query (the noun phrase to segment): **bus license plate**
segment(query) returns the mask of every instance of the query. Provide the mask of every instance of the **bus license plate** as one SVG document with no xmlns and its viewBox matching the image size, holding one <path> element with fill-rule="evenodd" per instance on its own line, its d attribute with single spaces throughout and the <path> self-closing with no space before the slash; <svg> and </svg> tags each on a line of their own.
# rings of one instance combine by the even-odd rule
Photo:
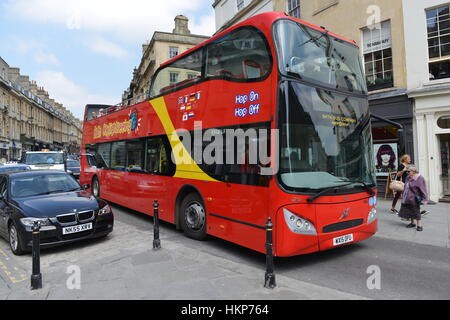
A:
<svg viewBox="0 0 450 320">
<path fill-rule="evenodd" d="M 354 241 L 353 240 L 353 234 L 350 234 L 342 236 L 334 238 L 333 239 L 333 245 L 335 246 L 340 245 Z"/>
<path fill-rule="evenodd" d="M 63 230 L 63 235 L 71 234 L 85 231 L 90 230 L 93 228 L 92 222 L 87 224 L 79 225 L 68 227 L 64 227 Z"/>
</svg>

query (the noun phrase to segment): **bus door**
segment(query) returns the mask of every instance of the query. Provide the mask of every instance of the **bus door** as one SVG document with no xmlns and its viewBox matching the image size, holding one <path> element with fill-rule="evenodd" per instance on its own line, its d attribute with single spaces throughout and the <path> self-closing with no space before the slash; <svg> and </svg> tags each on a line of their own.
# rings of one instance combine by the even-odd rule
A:
<svg viewBox="0 0 450 320">
<path fill-rule="evenodd" d="M 160 212 L 164 215 L 165 212 L 169 212 L 170 203 L 171 179 L 170 177 L 175 173 L 175 167 L 171 161 L 169 142 L 166 136 L 156 136 L 143 139 L 128 141 L 127 148 L 128 177 L 126 182 L 128 207 L 129 206 L 138 211 L 153 212 L 153 201 L 158 200 L 160 207 Z M 161 218 L 167 220 L 163 215 Z"/>
</svg>

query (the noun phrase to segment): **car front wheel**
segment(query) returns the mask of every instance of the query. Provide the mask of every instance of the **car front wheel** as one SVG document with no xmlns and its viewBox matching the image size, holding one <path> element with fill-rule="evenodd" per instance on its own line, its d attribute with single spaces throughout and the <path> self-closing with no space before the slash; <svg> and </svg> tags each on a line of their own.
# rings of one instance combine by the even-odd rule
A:
<svg viewBox="0 0 450 320">
<path fill-rule="evenodd" d="M 9 228 L 9 242 L 11 250 L 15 255 L 20 255 L 24 254 L 24 250 L 22 248 L 22 240 L 20 235 L 14 223 L 12 223 Z"/>
</svg>

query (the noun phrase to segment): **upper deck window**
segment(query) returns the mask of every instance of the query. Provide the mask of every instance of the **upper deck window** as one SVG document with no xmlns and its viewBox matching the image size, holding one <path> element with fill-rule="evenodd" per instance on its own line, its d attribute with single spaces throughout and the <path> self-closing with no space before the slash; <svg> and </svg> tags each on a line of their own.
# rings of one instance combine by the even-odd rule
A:
<svg viewBox="0 0 450 320">
<path fill-rule="evenodd" d="M 243 28 L 229 34 L 215 41 L 207 47 L 206 77 L 222 77 L 241 80 L 252 80 L 264 78 L 270 72 L 271 66 L 271 61 L 270 54 L 267 48 L 265 40 L 260 32 L 252 28 Z"/>
<path fill-rule="evenodd" d="M 172 91 L 180 87 L 191 83 L 195 83 L 196 80 L 201 78 L 203 54 L 203 50 L 198 50 L 184 57 L 175 61 L 166 67 L 160 70 L 155 77 L 152 87 L 151 94 L 152 97 L 171 92 Z"/>
<path fill-rule="evenodd" d="M 262 33 L 255 28 L 251 27 L 243 27 L 229 33 L 192 53 L 177 60 L 159 70 L 155 76 L 152 84 L 151 93 L 152 98 L 160 95 L 169 93 L 196 83 L 201 80 L 216 79 L 220 79 L 243 82 L 250 81 L 259 81 L 267 77 L 272 68 L 272 59 L 267 42 Z M 175 78 L 174 74 L 178 74 Z"/>
</svg>

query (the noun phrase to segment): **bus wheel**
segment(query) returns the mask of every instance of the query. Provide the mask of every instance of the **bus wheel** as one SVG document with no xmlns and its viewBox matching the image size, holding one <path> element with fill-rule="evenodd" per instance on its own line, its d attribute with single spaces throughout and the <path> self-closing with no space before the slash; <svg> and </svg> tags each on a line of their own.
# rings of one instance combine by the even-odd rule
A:
<svg viewBox="0 0 450 320">
<path fill-rule="evenodd" d="M 189 237 L 198 240 L 202 240 L 206 238 L 206 211 L 203 202 L 199 196 L 195 193 L 189 193 L 183 200 L 181 204 L 181 216 L 182 220 L 181 223 L 184 233 Z"/>
<path fill-rule="evenodd" d="M 100 197 L 100 185 L 97 177 L 94 177 L 92 183 L 92 192 L 94 196 L 99 197 Z"/>
</svg>

